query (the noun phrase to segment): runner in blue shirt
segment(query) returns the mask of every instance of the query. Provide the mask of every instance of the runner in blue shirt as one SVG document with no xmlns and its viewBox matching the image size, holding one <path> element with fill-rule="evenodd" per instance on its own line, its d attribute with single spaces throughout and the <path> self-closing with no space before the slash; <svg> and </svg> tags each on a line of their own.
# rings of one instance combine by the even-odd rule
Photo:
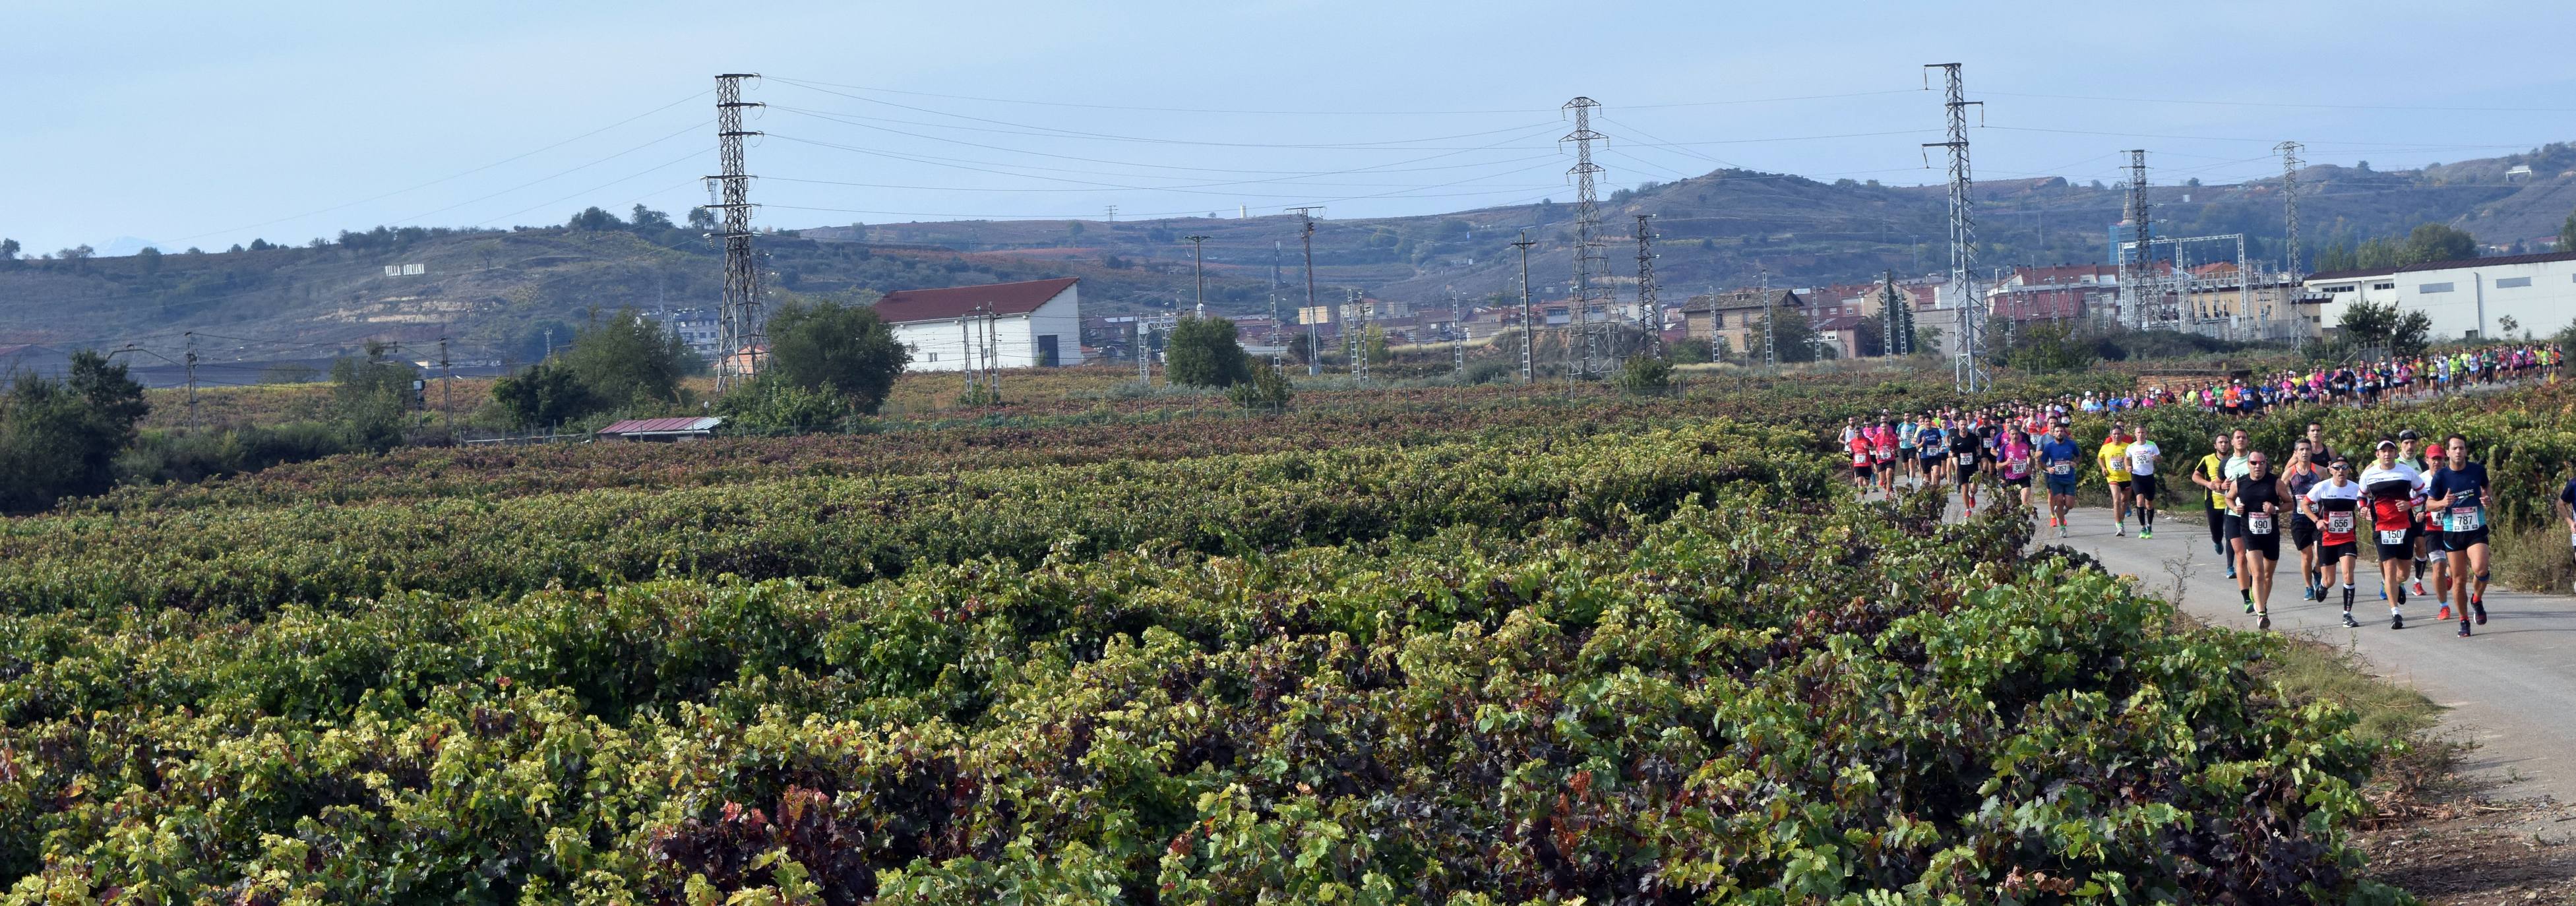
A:
<svg viewBox="0 0 2576 906">
<path fill-rule="evenodd" d="M 2447 439 L 2448 455 L 2442 468 L 2427 482 L 2427 509 L 2432 527 L 2440 531 L 2436 546 L 2449 561 L 2450 582 L 2446 592 L 2457 605 L 2460 637 L 2470 636 L 2472 623 L 2485 624 L 2487 616 L 2481 599 L 2488 583 L 2489 537 L 2484 500 L 2489 483 L 2485 466 L 2468 460 L 2468 442 L 2462 435 L 2454 434 Z"/>
<path fill-rule="evenodd" d="M 1946 460 L 1947 453 L 1945 433 L 1933 421 L 1926 421 L 1918 426 L 1915 445 L 1917 456 L 1917 473 L 1920 481 L 1938 485 L 1942 481 L 1941 466 Z"/>
<path fill-rule="evenodd" d="M 2068 516 L 2074 501 L 2077 482 L 2076 465 L 2081 451 L 2070 437 L 2067 423 L 2061 419 L 2054 427 L 2050 437 L 2038 445 L 2036 458 L 2045 480 L 2052 517 L 2051 524 L 2059 529 L 2061 538 L 2066 537 Z"/>
</svg>

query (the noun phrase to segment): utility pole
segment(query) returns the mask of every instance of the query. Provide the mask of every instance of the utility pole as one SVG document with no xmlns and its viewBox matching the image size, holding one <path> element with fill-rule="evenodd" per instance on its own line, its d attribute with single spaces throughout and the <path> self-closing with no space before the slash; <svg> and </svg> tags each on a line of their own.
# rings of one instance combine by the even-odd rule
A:
<svg viewBox="0 0 2576 906">
<path fill-rule="evenodd" d="M 758 373 L 766 344 L 763 305 L 759 291 L 758 264 L 753 252 L 751 218 L 753 205 L 748 202 L 748 187 L 752 177 L 744 172 L 744 138 L 763 134 L 742 129 L 742 110 L 766 105 L 740 101 L 740 81 L 758 78 L 757 74 L 733 73 L 716 76 L 721 175 L 706 178 L 711 195 L 717 198 L 707 206 L 721 211 L 723 219 L 722 243 L 725 254 L 723 300 L 719 313 L 719 354 L 716 376 L 717 392 L 724 392 Z"/>
<path fill-rule="evenodd" d="M 1519 240 L 1510 244 L 1518 249 L 1521 268 L 1521 368 L 1524 385 L 1534 383 L 1534 323 L 1528 261 L 1529 248 L 1536 243 L 1528 237 L 1528 228 L 1521 228 Z"/>
<path fill-rule="evenodd" d="M 2131 295 L 2137 329 L 2144 330 L 2149 326 L 2147 281 L 2151 271 L 2147 258 L 2151 245 L 2148 205 L 2145 196 L 2146 176 L 2145 149 L 2133 149 L 2128 152 L 2131 157 L 2131 173 L 2128 202 L 2135 252 L 2128 262 L 2133 278 L 2123 282 L 2132 287 Z"/>
<path fill-rule="evenodd" d="M 551 336 L 552 338 L 553 328 L 549 327 L 544 330 L 545 336 L 545 349 L 543 357 L 540 359 L 541 363 L 548 361 L 551 357 L 552 345 Z"/>
<path fill-rule="evenodd" d="M 1191 235 L 1183 238 L 1192 243 L 1194 260 L 1194 277 L 1196 288 L 1195 305 L 1195 317 L 1205 317 L 1203 255 L 1203 242 L 1212 237 L 1204 235 Z"/>
<path fill-rule="evenodd" d="M 185 334 L 186 349 L 184 355 L 184 366 L 188 392 L 189 428 L 191 433 L 197 432 L 198 426 L 198 409 L 196 367 L 199 357 L 196 351 L 193 330 Z"/>
<path fill-rule="evenodd" d="M 969 319 L 965 316 L 961 316 L 959 321 L 961 344 L 959 353 L 967 400 L 973 398 L 976 383 L 977 371 L 972 357 L 973 351 L 977 348 L 973 338 Z"/>
<path fill-rule="evenodd" d="M 1598 293 L 1607 289 L 1606 249 L 1601 241 L 1596 179 L 1602 169 L 1592 161 L 1592 141 L 1607 139 L 1589 128 L 1590 114 L 1601 105 L 1595 100 L 1578 95 L 1560 108 L 1573 114 L 1575 129 L 1559 139 L 1560 145 L 1568 140 L 1576 143 L 1577 163 L 1567 172 L 1576 178 L 1577 196 L 1574 290 L 1575 319 L 1583 348 L 1577 375 L 1587 379 L 1595 373 L 1595 340 L 1588 313 Z M 1571 361 L 1575 353 L 1569 344 L 1568 355 Z M 1601 285 L 1595 286 L 1597 273 Z"/>
<path fill-rule="evenodd" d="M 1134 342 L 1135 353 L 1139 371 L 1139 381 L 1141 386 L 1151 387 L 1150 375 L 1151 359 L 1150 338 L 1146 316 L 1139 314 L 1134 322 L 1135 335 Z"/>
<path fill-rule="evenodd" d="M 1273 276 L 1269 293 L 1274 335 L 1285 325 L 1279 303 L 1280 289 L 1286 285 L 1282 275 L 1282 244 L 1274 239 L 1274 257 Z"/>
<path fill-rule="evenodd" d="M 1648 225 L 1654 214 L 1637 214 L 1635 233 L 1637 249 L 1640 318 L 1646 335 L 1648 350 L 1657 359 L 1665 358 L 1662 340 L 1663 315 L 1658 298 L 1658 289 L 1653 272 L 1652 233 Z"/>
<path fill-rule="evenodd" d="M 1983 300 L 1975 285 L 1975 270 L 1972 183 L 1965 111 L 1968 106 L 1979 106 L 1982 116 L 1982 102 L 1966 102 L 1960 63 L 1926 64 L 1925 69 L 1941 68 L 1945 74 L 1945 109 L 1949 141 L 1938 143 L 1924 143 L 1924 147 L 1945 147 L 1949 153 L 1949 180 L 1951 267 L 1950 284 L 1957 298 L 1954 361 L 1954 386 L 1962 392 L 1977 393 L 1987 388 L 1982 362 Z"/>
<path fill-rule="evenodd" d="M 1765 369 L 1776 369 L 1778 364 L 1776 342 L 1776 333 L 1774 326 L 1781 306 L 1774 304 L 1769 294 L 1769 282 L 1766 265 L 1758 265 L 1758 299 L 1765 307 L 1764 328 L 1765 360 Z"/>
<path fill-rule="evenodd" d="M 998 333 L 998 313 L 990 302 L 983 305 L 984 315 L 985 344 L 984 353 L 986 395 L 994 405 L 999 406 L 998 373 L 999 344 Z"/>
<path fill-rule="evenodd" d="M 1453 289 L 1448 289 L 1453 309 L 1453 371 L 1464 372 L 1464 344 L 1467 328 L 1468 308 Z"/>
<path fill-rule="evenodd" d="M 1301 218 L 1301 235 L 1304 248 L 1307 306 L 1305 310 L 1310 318 L 1318 315 L 1320 311 L 1316 307 L 1316 288 L 1312 252 L 1312 237 L 1315 231 L 1313 215 L 1323 209 L 1320 205 L 1289 208 L 1289 212 Z M 1319 334 L 1315 323 L 1309 319 L 1307 326 L 1309 376 L 1320 375 L 1320 359 Z"/>
<path fill-rule="evenodd" d="M 1885 274 L 1885 285 L 1882 291 L 1882 317 L 1885 322 L 1882 354 L 1900 356 L 1910 354 L 1911 332 L 1907 325 L 1905 306 L 1902 295 L 1897 291 L 1891 267 Z"/>
<path fill-rule="evenodd" d="M 1106 216 L 1106 222 L 1115 222 L 1115 216 L 1117 212 L 1118 205 L 1111 204 L 1105 206 Z"/>
<path fill-rule="evenodd" d="M 453 412 L 452 405 L 453 373 L 448 351 L 448 337 L 442 336 L 439 340 L 439 363 L 443 373 L 442 388 L 442 421 L 444 426 L 452 432 Z"/>
<path fill-rule="evenodd" d="M 2297 199 L 2297 171 L 2301 165 L 2298 155 L 2304 146 L 2294 141 L 2283 141 L 2273 149 L 2283 155 L 2283 194 L 2287 247 L 2285 275 L 2294 282 L 2304 275 L 2300 262 L 2299 247 L 2299 217 Z"/>
<path fill-rule="evenodd" d="M 1368 320 L 1361 294 L 1357 289 L 1346 290 L 1347 302 L 1345 321 L 1356 321 L 1359 329 L 1344 331 L 1350 340 L 1346 345 L 1348 349 L 1350 374 L 1355 382 L 1364 380 L 1366 376 L 1366 333 Z"/>
</svg>

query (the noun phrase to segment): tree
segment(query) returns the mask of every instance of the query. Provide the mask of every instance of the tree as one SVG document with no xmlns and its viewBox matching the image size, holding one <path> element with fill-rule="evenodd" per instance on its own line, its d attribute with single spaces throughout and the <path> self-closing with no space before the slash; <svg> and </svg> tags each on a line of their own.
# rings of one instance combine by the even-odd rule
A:
<svg viewBox="0 0 2576 906">
<path fill-rule="evenodd" d="M 2415 228 L 2405 240 L 2402 266 L 2439 261 L 2462 260 L 2476 257 L 2478 245 L 2474 236 L 2463 230 L 2437 223 L 2424 223 Z"/>
<path fill-rule="evenodd" d="M 1640 354 L 1627 359 L 1614 379 L 1615 385 L 1627 392 L 1643 394 L 1659 393 L 1671 387 L 1672 363 L 1649 355 Z"/>
<path fill-rule="evenodd" d="M 156 274 L 161 268 L 163 253 L 156 248 L 147 246 L 135 254 L 139 268 L 146 274 Z"/>
<path fill-rule="evenodd" d="M 2341 336 L 2353 345 L 2384 350 L 2390 355 L 2409 356 L 2421 354 L 2426 346 L 2431 326 L 2429 316 L 2421 310 L 2400 312 L 2394 303 L 2375 303 L 2356 301 L 2346 305 L 2338 323 Z"/>
<path fill-rule="evenodd" d="M 1810 320 L 1804 313 L 1787 306 L 1774 306 L 1766 312 L 1765 321 L 1777 360 L 1782 363 L 1812 362 L 1821 358 L 1820 342 Z M 1748 352 L 1749 360 L 1758 363 L 1763 360 L 1764 334 L 1756 333 L 1751 336 Z"/>
<path fill-rule="evenodd" d="M 567 366 L 541 362 L 515 375 L 503 377 L 494 383 L 491 390 L 492 398 L 516 426 L 526 428 L 553 426 L 579 419 L 598 411 L 597 396 Z"/>
<path fill-rule="evenodd" d="M 413 382 L 419 379 L 418 369 L 409 362 L 391 359 L 392 344 L 372 341 L 366 345 L 364 358 L 342 357 L 332 367 L 333 396 L 330 408 L 332 418 L 352 445 L 379 451 L 388 450 L 401 443 L 414 403 Z"/>
<path fill-rule="evenodd" d="M 1168 379 L 1173 383 L 1201 387 L 1229 387 L 1252 379 L 1253 372 L 1249 358 L 1239 343 L 1237 326 L 1229 319 L 1185 317 L 1178 321 L 1165 344 L 1165 355 Z"/>
<path fill-rule="evenodd" d="M 686 216 L 689 227 L 693 229 L 705 230 L 714 228 L 718 221 L 712 210 L 702 207 L 691 207 Z"/>
<path fill-rule="evenodd" d="M 0 238 L 0 261 L 15 260 L 23 247 L 17 240 L 8 238 Z M 2576 224 L 2576 215 L 2571 215 L 2571 224 Z"/>
<path fill-rule="evenodd" d="M 2497 323 L 2502 337 L 2510 338 L 2522 328 L 2517 318 L 2509 315 L 2498 317 Z"/>
<path fill-rule="evenodd" d="M 1715 353 L 1710 340 L 1702 338 L 1687 338 L 1673 342 L 1670 346 L 1669 351 L 1672 361 L 1678 364 L 1693 364 L 1710 362 Z"/>
<path fill-rule="evenodd" d="M 57 257 L 63 260 L 78 261 L 92 257 L 95 253 L 93 248 L 85 243 L 73 247 L 62 249 L 57 252 Z"/>
<path fill-rule="evenodd" d="M 2576 210 L 2571 212 L 2560 227 L 2556 249 L 2561 252 L 2576 251 Z M 0 248 L 14 250 L 14 242 L 10 242 Z"/>
<path fill-rule="evenodd" d="M 650 230 L 667 230 L 675 227 L 668 214 L 650 209 L 640 202 L 632 207 L 630 223 L 637 231 Z"/>
<path fill-rule="evenodd" d="M 2007 363 L 2017 369 L 2036 374 L 2080 371 L 2093 365 L 2097 357 L 2095 348 L 2077 337 L 2073 328 L 2061 323 L 2043 321 L 2026 324 L 2015 331 L 2013 344 L 2005 356 Z"/>
<path fill-rule="evenodd" d="M 0 511 L 27 511 L 47 508 L 62 497 L 104 493 L 112 482 L 115 457 L 136 439 L 135 425 L 149 410 L 141 386 L 128 376 L 126 367 L 90 349 L 73 353 L 66 376 L 60 381 L 22 372 L 5 394 L 0 394 Z"/>
<path fill-rule="evenodd" d="M 596 206 L 591 206 L 575 214 L 566 225 L 573 230 L 592 231 L 623 230 L 628 225 L 614 215 Z"/>
<path fill-rule="evenodd" d="M 770 373 L 762 383 L 773 379 L 788 386 L 829 391 L 845 397 L 849 406 L 859 412 L 874 413 L 879 407 L 911 357 L 873 307 L 830 300 L 807 302 L 790 300 L 772 315 L 767 326 L 771 342 Z"/>
<path fill-rule="evenodd" d="M 597 395 L 602 406 L 611 409 L 642 403 L 677 403 L 679 379 L 689 371 L 693 360 L 684 341 L 673 331 L 627 307 L 603 319 L 595 313 L 561 357 L 574 374 Z"/>
</svg>

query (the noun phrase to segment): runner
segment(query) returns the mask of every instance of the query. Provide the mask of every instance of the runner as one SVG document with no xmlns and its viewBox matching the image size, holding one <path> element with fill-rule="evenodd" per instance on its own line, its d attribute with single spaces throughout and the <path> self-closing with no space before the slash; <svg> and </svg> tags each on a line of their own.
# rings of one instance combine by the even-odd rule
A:
<svg viewBox="0 0 2576 906">
<path fill-rule="evenodd" d="M 2300 572 L 2305 590 L 2303 600 L 2324 601 L 2326 592 L 2325 577 L 2321 574 L 2330 567 L 2319 559 L 2317 524 L 2302 503 L 2291 516 L 2291 536 L 2300 556 Z M 2328 469 L 2316 465 L 2311 440 L 2301 439 L 2295 443 L 2290 464 L 2283 472 L 2284 485 L 2294 500 L 2304 501 L 2309 491 L 2328 476 Z"/>
<path fill-rule="evenodd" d="M 2355 597 L 2354 575 L 2357 558 L 2356 532 L 2362 487 L 2354 480 L 2352 464 L 2337 458 L 2329 468 L 2329 478 L 2314 485 L 2305 496 L 2301 505 L 2307 516 L 2318 524 L 2320 533 L 2319 557 L 2326 578 L 2340 570 L 2343 624 L 2347 627 L 2359 627 L 2351 612 Z"/>
<path fill-rule="evenodd" d="M 1959 488 L 1963 503 L 1963 513 L 1973 514 L 1976 506 L 1973 481 L 1977 470 L 1978 458 L 1981 452 L 1980 437 L 1962 421 L 1953 431 L 1948 441 L 1951 460 L 1947 466 L 1953 479 Z"/>
<path fill-rule="evenodd" d="M 2126 455 L 2127 443 L 2121 423 L 2113 422 L 2104 442 L 2097 452 L 2097 461 L 2104 470 L 2115 513 L 2115 536 L 2124 536 L 2130 509 L 2128 460 Z"/>
<path fill-rule="evenodd" d="M 2016 428 L 2005 433 L 1998 471 L 2005 485 L 2018 490 L 2018 506 L 2025 512 L 2032 507 L 2032 493 L 2033 449 L 2025 434 Z"/>
<path fill-rule="evenodd" d="M 2424 488 L 2424 478 L 2412 465 L 2398 459 L 2399 443 L 2393 440 L 2382 440 L 2377 446 L 2373 463 L 2364 469 L 2360 481 L 2370 501 L 2372 531 L 2378 554 L 2383 587 L 2391 599 L 2391 629 L 2403 629 L 2402 611 L 2406 598 L 2406 582 L 2414 551 L 2409 535 L 2414 527 L 2413 512 Z"/>
<path fill-rule="evenodd" d="M 2310 457 L 2312 462 L 2322 468 L 2326 465 L 2343 458 L 2326 441 L 2324 435 L 2324 426 L 2318 422 L 2311 421 L 2307 424 L 2305 438 L 2311 446 Z"/>
<path fill-rule="evenodd" d="M 2412 593 L 2421 596 L 2427 594 L 2423 581 L 2430 556 L 2424 513 L 2419 508 L 2414 514 L 2407 541 L 2412 549 Z M 2412 429 L 2403 429 L 2398 436 L 2398 460 L 2413 467 L 2419 476 L 2429 476 L 2431 469 L 2423 453 L 2419 450 L 2420 434 Z"/>
<path fill-rule="evenodd" d="M 2147 427 L 2142 421 L 2131 433 L 2131 438 L 2125 450 L 2129 476 L 2130 496 L 2140 524 L 2139 539 L 2153 539 L 2155 505 L 2158 489 L 2157 469 L 2161 458 L 2161 449 L 2147 438 Z"/>
<path fill-rule="evenodd" d="M 2242 558 L 2240 574 L 2250 578 L 2251 586 L 2244 591 L 2246 611 L 2258 616 L 2257 629 L 2269 629 L 2268 598 L 2276 571 L 2280 548 L 2279 517 L 2290 498 L 2279 477 L 2271 473 L 2266 455 L 2255 451 L 2249 455 L 2247 475 L 2232 482 L 2229 496 Z"/>
<path fill-rule="evenodd" d="M 1872 446 L 1872 466 L 1879 490 L 1886 496 L 1892 498 L 1895 492 L 1895 481 L 1897 466 L 1896 430 L 1893 422 L 1883 419 L 1870 435 Z"/>
<path fill-rule="evenodd" d="M 2244 573 L 2240 567 L 2244 555 L 2243 516 L 2241 512 L 2229 507 L 2224 517 L 2226 521 L 2225 536 L 2228 540 L 2229 577 L 2235 579 L 2241 592 L 2251 592 L 2253 577 Z M 2231 431 L 2228 442 L 2230 454 L 2223 467 L 2222 490 L 2232 489 L 2232 482 L 2245 478 L 2249 474 L 2251 446 L 2248 432 L 2242 428 Z"/>
<path fill-rule="evenodd" d="M 1909 417 L 1900 422 L 1897 427 L 1898 457 L 1902 462 L 1910 486 L 1920 486 L 1920 465 L 1915 455 L 1916 431 L 1916 424 L 1913 418 Z"/>
<path fill-rule="evenodd" d="M 2458 603 L 2459 636 L 2471 636 L 2471 621 L 2481 626 L 2488 621 L 2482 598 L 2488 582 L 2489 534 L 2483 503 L 2489 480 L 2483 465 L 2469 460 L 2466 437 L 2454 433 L 2447 440 L 2447 466 L 2427 484 L 2428 507 L 2441 522 L 2440 547 L 2449 563 L 2451 598 Z"/>
<path fill-rule="evenodd" d="M 2044 474 L 2052 517 L 2051 525 L 2058 529 L 2061 538 L 2067 537 L 2069 513 L 2072 507 L 2077 484 L 2076 468 L 2079 452 L 2077 444 L 2070 438 L 2068 425 L 2062 421 L 2055 426 L 2049 439 L 2041 444 L 2038 450 L 2039 463 Z M 2571 537 L 2576 537 L 2576 515 L 2570 515 Z M 2576 501 L 2576 490 L 2571 490 L 2570 501 Z M 2576 489 L 2576 482 L 2571 482 L 2570 489 Z"/>
<path fill-rule="evenodd" d="M 1918 469 L 1921 482 L 1937 487 L 1945 480 L 1941 467 L 1946 460 L 1946 433 L 1936 420 L 1928 417 L 1918 427 L 1916 446 L 1918 454 Z"/>
<path fill-rule="evenodd" d="M 1873 444 L 1865 434 L 1855 432 L 1846 437 L 1844 444 L 1850 455 L 1852 472 L 1856 491 L 1865 498 L 1873 485 Z"/>
<path fill-rule="evenodd" d="M 2416 515 L 2418 536 L 2416 569 L 2419 577 L 2429 573 L 2432 580 L 2432 594 L 2440 604 L 2439 619 L 2452 620 L 2451 586 L 2455 578 L 2445 551 L 2440 547 L 2441 535 L 2445 524 L 2436 510 L 2429 505 L 2429 499 L 2419 503 Z M 2425 477 L 2429 489 L 2431 482 L 2448 468 L 2448 450 L 2443 444 L 2436 442 L 2427 446 L 2420 470 Z M 2465 620 L 2467 615 L 2464 608 L 2460 615 Z"/>
<path fill-rule="evenodd" d="M 2213 452 L 2202 457 L 2192 478 L 2193 482 L 2208 492 L 2206 520 L 2214 552 L 2227 560 L 2228 578 L 2235 578 L 2235 559 L 2229 555 L 2225 532 L 2225 464 L 2229 450 L 2229 436 L 2225 434 L 2213 435 Z"/>
</svg>

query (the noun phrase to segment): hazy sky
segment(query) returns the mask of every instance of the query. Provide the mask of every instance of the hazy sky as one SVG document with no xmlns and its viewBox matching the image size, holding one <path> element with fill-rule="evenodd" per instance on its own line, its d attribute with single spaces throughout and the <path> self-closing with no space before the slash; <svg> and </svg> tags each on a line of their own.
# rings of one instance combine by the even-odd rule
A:
<svg viewBox="0 0 2576 906">
<path fill-rule="evenodd" d="M 1987 124 L 1971 134 L 1977 176 L 2119 180 L 2120 149 L 2148 147 L 2153 184 L 2277 174 L 2272 144 L 2297 138 L 2311 161 L 2395 167 L 2500 154 L 2576 137 L 2576 70 L 2567 51 L 2576 5 L 2539 3 L 2185 2 L 2159 4 L 1586 2 L 867 3 L 337 2 L 11 4 L 0 38 L 0 79 L 11 91 L 0 141 L 0 232 L 36 252 L 139 236 L 172 251 L 265 239 L 290 243 L 378 225 L 558 224 L 584 204 L 623 210 L 640 201 L 678 216 L 706 196 L 694 178 L 714 171 L 711 75 L 746 70 L 769 76 L 745 96 L 774 106 L 748 126 L 771 133 L 748 151 L 761 225 L 783 227 L 958 217 L 1099 217 L 1113 203 L 1123 219 L 1324 204 L 1328 218 L 1405 214 L 1568 197 L 1559 105 L 1578 93 L 1603 102 L 1607 189 L 1732 166 L 1907 184 L 1937 180 L 1918 145 L 1940 138 L 1938 95 L 1924 92 L 1921 63 L 1961 61 Z"/>
</svg>

